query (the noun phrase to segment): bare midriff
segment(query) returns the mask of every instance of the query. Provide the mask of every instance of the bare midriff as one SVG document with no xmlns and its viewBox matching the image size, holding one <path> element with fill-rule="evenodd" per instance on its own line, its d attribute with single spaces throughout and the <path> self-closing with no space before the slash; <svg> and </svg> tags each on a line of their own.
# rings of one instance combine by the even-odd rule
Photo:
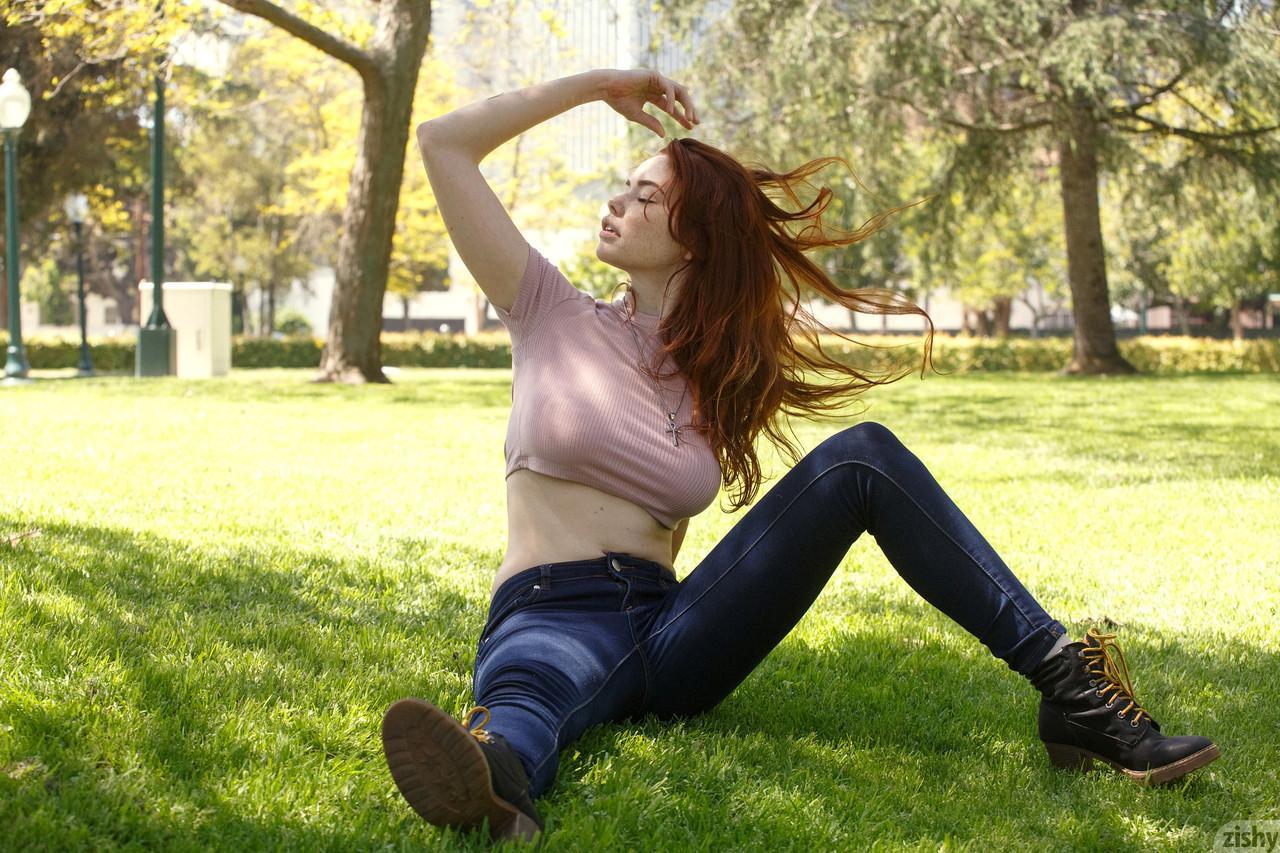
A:
<svg viewBox="0 0 1280 853">
<path fill-rule="evenodd" d="M 601 557 L 607 552 L 625 553 L 656 562 L 673 571 L 672 548 L 674 532 L 662 526 L 643 508 L 629 501 L 580 483 L 544 475 L 529 469 L 519 469 L 507 476 L 508 544 L 506 553 L 494 580 L 491 595 L 511 576 L 536 565 Z"/>
</svg>

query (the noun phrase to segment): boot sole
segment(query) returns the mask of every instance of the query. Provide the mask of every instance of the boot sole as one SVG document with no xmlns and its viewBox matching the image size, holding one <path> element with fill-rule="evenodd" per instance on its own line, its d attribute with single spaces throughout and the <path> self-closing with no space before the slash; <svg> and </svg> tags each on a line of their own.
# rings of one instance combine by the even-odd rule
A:
<svg viewBox="0 0 1280 853">
<path fill-rule="evenodd" d="M 1068 770 L 1088 771 L 1095 760 L 1123 773 L 1137 784 L 1147 786 L 1161 785 L 1175 780 L 1211 762 L 1221 756 L 1217 745 L 1211 745 L 1169 764 L 1143 771 L 1129 769 L 1112 760 L 1078 747 L 1044 742 L 1051 762 L 1055 767 Z"/>
<path fill-rule="evenodd" d="M 487 760 L 476 738 L 457 720 L 426 701 L 407 698 L 395 702 L 386 712 L 382 726 L 382 740 L 388 767 L 399 790 L 414 811 L 433 825 L 469 830 L 481 826 L 487 817 L 491 839 L 514 838 L 532 840 L 541 832 L 534 820 L 495 792 Z"/>
</svg>

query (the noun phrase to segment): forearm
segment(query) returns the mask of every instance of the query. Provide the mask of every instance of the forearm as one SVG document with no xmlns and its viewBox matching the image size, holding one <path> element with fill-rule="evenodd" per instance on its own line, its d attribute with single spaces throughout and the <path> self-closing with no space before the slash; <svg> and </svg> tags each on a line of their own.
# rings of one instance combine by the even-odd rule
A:
<svg viewBox="0 0 1280 853">
<path fill-rule="evenodd" d="M 597 100 L 602 94 L 608 70 L 596 69 L 499 94 L 470 104 L 418 125 L 418 140 L 426 155 L 428 148 L 444 147 L 464 152 L 478 163 L 492 151 L 507 141 L 537 125 L 576 106 Z"/>
</svg>

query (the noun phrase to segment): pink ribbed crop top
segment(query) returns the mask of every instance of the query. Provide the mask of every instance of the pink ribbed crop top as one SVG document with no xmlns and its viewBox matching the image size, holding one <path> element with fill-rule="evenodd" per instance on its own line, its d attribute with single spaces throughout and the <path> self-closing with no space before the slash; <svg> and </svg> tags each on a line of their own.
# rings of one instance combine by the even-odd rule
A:
<svg viewBox="0 0 1280 853">
<path fill-rule="evenodd" d="M 689 428 L 681 430 L 678 447 L 666 431 L 668 409 L 685 397 L 675 415 L 677 427 L 692 423 L 692 391 L 682 373 L 657 382 L 640 370 L 637 338 L 647 364 L 657 353 L 659 314 L 632 314 L 636 338 L 626 326 L 627 296 L 608 303 L 574 287 L 556 266 L 530 245 L 527 266 L 510 311 L 493 306 L 511 335 L 513 364 L 512 407 L 504 448 L 507 477 L 522 467 L 554 477 L 582 483 L 638 504 L 667 529 L 705 509 L 717 496 L 721 482 L 720 463 L 705 437 Z M 669 361 L 660 370 L 671 372 Z"/>
</svg>

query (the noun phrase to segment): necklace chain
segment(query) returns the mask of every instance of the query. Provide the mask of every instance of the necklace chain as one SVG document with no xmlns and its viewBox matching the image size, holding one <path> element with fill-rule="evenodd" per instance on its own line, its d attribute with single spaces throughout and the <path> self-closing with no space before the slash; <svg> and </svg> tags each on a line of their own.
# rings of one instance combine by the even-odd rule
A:
<svg viewBox="0 0 1280 853">
<path fill-rule="evenodd" d="M 664 412 L 668 422 L 664 429 L 673 437 L 673 445 L 678 447 L 680 443 L 680 433 L 684 425 L 676 426 L 675 421 L 676 414 L 682 405 L 688 390 L 687 382 L 683 390 L 679 402 L 674 412 L 667 409 L 658 384 L 655 381 L 654 386 L 655 393 Z M 626 322 L 635 343 L 639 358 L 643 360 L 643 352 L 634 328 L 630 315 L 626 315 Z M 631 294 L 634 308 L 634 294 L 628 283 L 628 290 Z"/>
</svg>

